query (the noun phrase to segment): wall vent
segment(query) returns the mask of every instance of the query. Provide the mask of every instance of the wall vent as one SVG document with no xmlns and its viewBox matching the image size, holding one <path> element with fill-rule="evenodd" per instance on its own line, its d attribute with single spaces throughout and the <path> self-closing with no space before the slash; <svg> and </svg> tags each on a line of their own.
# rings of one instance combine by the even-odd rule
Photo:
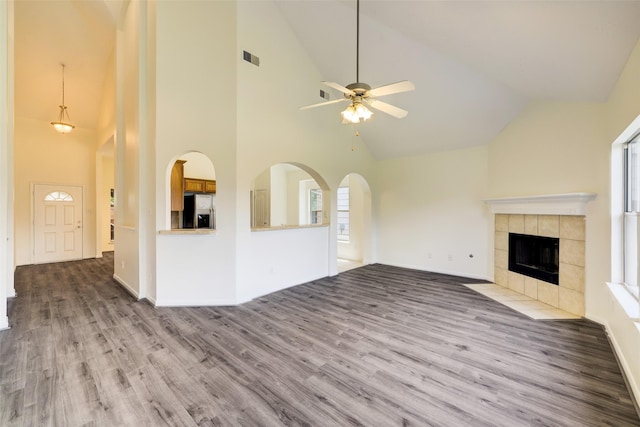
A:
<svg viewBox="0 0 640 427">
<path fill-rule="evenodd" d="M 243 58 L 244 60 L 253 64 L 257 66 L 259 66 L 260 62 L 260 58 L 254 55 L 249 52 L 243 50 Z"/>
<path fill-rule="evenodd" d="M 321 89 L 320 90 L 320 97 L 326 100 L 330 100 L 330 94 L 327 92 Z"/>
</svg>

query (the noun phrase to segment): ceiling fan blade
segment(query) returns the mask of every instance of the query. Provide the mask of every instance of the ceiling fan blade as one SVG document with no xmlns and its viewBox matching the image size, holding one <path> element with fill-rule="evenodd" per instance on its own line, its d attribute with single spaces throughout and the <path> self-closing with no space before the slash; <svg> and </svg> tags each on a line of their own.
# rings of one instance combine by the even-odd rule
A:
<svg viewBox="0 0 640 427">
<path fill-rule="evenodd" d="M 402 109 L 381 101 L 374 99 L 369 99 L 368 104 L 372 107 L 378 110 L 397 118 L 404 118 L 408 113 L 408 111 Z"/>
<path fill-rule="evenodd" d="M 348 96 L 354 96 L 355 92 L 343 86 L 333 82 L 324 81 L 320 82 L 330 87 L 339 91 Z"/>
<path fill-rule="evenodd" d="M 300 107 L 300 110 L 303 110 L 333 104 L 343 102 L 349 100 L 347 98 L 343 98 L 341 99 L 333 100 L 319 103 L 306 106 Z"/>
<path fill-rule="evenodd" d="M 387 85 L 372 89 L 368 91 L 368 95 L 372 97 L 378 97 L 414 90 L 415 88 L 414 84 L 407 80 L 402 81 Z"/>
</svg>

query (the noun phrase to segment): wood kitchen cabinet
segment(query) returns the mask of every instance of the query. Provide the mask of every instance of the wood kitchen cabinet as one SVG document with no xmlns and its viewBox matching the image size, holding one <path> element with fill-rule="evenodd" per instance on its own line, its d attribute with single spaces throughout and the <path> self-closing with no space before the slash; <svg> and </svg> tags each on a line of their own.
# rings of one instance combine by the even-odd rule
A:
<svg viewBox="0 0 640 427">
<path fill-rule="evenodd" d="M 214 180 L 205 180 L 205 192 L 208 193 L 216 193 L 216 181 Z"/>
<path fill-rule="evenodd" d="M 184 160 L 176 160 L 172 169 L 171 176 L 171 211 L 183 211 L 184 207 L 184 181 L 183 177 L 184 173 Z"/>
<path fill-rule="evenodd" d="M 190 178 L 184 178 L 184 192 L 203 193 L 216 193 L 216 180 L 209 180 Z"/>
</svg>

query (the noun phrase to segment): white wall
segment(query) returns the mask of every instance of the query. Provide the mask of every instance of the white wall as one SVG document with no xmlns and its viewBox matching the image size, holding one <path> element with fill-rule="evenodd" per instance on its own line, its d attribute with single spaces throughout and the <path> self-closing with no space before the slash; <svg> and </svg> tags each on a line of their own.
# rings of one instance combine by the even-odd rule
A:
<svg viewBox="0 0 640 427">
<path fill-rule="evenodd" d="M 156 235 L 156 281 L 157 291 L 153 298 L 158 305 L 179 305 L 193 302 L 226 304 L 235 301 L 235 274 L 236 182 L 236 56 L 236 2 L 163 2 L 156 2 L 155 71 L 155 152 Z M 157 234 L 158 230 L 170 230 L 170 172 L 174 161 L 190 151 L 201 152 L 213 162 L 217 184 L 216 205 L 216 234 L 201 236 L 181 234 Z M 249 218 L 242 226 L 250 227 Z"/>
<path fill-rule="evenodd" d="M 279 288 L 290 286 L 337 273 L 337 246 L 335 240 L 335 231 L 332 227 L 304 228 L 292 230 L 262 231 L 250 232 L 249 192 L 253 178 L 273 164 L 290 163 L 306 165 L 318 174 L 314 179 L 326 182 L 328 189 L 335 189 L 344 176 L 350 172 L 358 172 L 369 180 L 374 175 L 375 161 L 365 147 L 351 152 L 352 141 L 356 138 L 351 127 L 340 125 L 339 108 L 316 109 L 312 111 L 299 111 L 300 106 L 318 102 L 321 76 L 300 45 L 274 3 L 261 1 L 238 1 L 238 49 L 236 53 L 238 77 L 237 193 L 238 199 L 236 214 L 238 220 L 236 257 L 237 265 L 238 300 L 243 301 Z M 241 60 L 242 49 L 260 57 L 260 67 Z M 323 199 L 323 208 L 331 208 L 331 196 Z M 333 221 L 329 211 L 326 219 Z"/>
<path fill-rule="evenodd" d="M 378 262 L 393 265 L 471 277 L 486 278 L 489 273 L 487 269 L 487 254 L 488 216 L 482 200 L 487 195 L 487 147 L 477 147 L 469 149 L 381 161 L 379 167 L 378 186 L 376 207 L 377 215 Z"/>
<path fill-rule="evenodd" d="M 251 244 L 246 246 L 242 258 L 244 270 L 239 273 L 239 278 L 243 281 L 238 291 L 237 303 L 241 303 L 263 295 L 295 285 L 308 282 L 328 275 L 329 253 L 329 227 L 315 227 L 311 228 L 296 228 L 280 230 L 269 230 L 252 232 L 250 238 Z"/>
<path fill-rule="evenodd" d="M 215 171 L 210 159 L 207 156 L 197 152 L 191 152 L 181 155 L 179 159 L 186 161 L 183 166 L 184 168 L 184 177 L 200 179 L 215 180 Z"/>
<path fill-rule="evenodd" d="M 297 217 L 294 216 L 295 222 L 290 221 L 288 213 L 288 201 L 290 196 L 287 183 L 287 169 L 289 166 L 279 164 L 281 165 L 273 165 L 270 169 L 269 189 L 270 201 L 270 222 L 271 226 L 280 226 L 284 225 L 297 224 Z"/>
<path fill-rule="evenodd" d="M 140 79 L 145 73 L 146 54 L 144 48 L 146 37 L 146 2 L 129 2 L 118 27 L 116 43 L 117 47 L 116 60 L 116 115 L 117 131 L 115 140 L 116 164 L 115 188 L 116 202 L 116 220 L 114 250 L 114 277 L 134 295 L 138 297 L 146 297 L 146 289 L 141 288 L 140 275 L 142 261 L 139 223 L 140 201 L 141 194 L 139 178 L 140 162 L 140 111 L 145 112 L 145 99 L 141 99 Z"/>
</svg>

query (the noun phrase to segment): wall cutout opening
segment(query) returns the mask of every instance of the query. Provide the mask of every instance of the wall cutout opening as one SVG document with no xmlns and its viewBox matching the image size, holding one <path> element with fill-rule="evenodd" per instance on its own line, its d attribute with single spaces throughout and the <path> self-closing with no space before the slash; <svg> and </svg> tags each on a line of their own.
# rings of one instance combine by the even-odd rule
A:
<svg viewBox="0 0 640 427">
<path fill-rule="evenodd" d="M 214 166 L 210 159 L 204 154 L 197 152 L 189 152 L 179 157 L 171 166 L 170 183 L 170 201 L 171 229 L 216 229 L 216 204 L 217 184 Z"/>
<path fill-rule="evenodd" d="M 303 165 L 286 163 L 281 163 L 272 166 L 263 172 L 254 179 L 250 193 L 251 215 L 251 227 L 255 229 L 265 228 L 322 225 L 329 223 L 329 215 L 330 197 L 326 183 L 315 171 Z"/>
</svg>

